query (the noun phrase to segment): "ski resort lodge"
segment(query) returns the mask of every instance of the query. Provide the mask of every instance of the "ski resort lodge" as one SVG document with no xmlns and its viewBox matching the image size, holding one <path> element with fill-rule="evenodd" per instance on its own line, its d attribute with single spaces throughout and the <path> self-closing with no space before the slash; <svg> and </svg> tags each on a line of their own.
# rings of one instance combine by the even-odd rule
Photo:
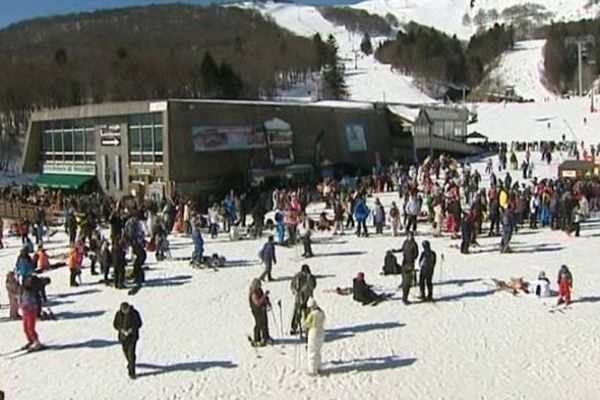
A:
<svg viewBox="0 0 600 400">
<path fill-rule="evenodd" d="M 395 160 L 409 162 L 432 153 L 446 152 L 461 155 L 476 153 L 479 149 L 465 143 L 468 114 L 465 109 L 445 106 L 409 107 L 389 104 L 331 101 L 307 103 L 206 100 L 166 100 L 97 104 L 34 112 L 29 126 L 22 166 L 24 172 L 39 173 L 36 182 L 39 186 L 72 190 L 91 185 L 111 194 L 161 197 L 176 190 L 185 194 L 195 194 L 252 184 L 308 181 L 324 174 L 356 173 Z"/>
</svg>

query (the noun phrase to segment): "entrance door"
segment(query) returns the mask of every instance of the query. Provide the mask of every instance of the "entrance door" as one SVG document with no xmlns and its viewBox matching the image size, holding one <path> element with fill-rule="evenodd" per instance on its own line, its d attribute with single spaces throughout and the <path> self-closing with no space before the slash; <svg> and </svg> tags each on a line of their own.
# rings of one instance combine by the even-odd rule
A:
<svg viewBox="0 0 600 400">
<path fill-rule="evenodd" d="M 107 154 L 102 156 L 101 161 L 101 169 L 99 178 L 101 186 L 105 192 L 113 194 L 123 190 L 122 183 L 122 174 L 121 155 L 109 155 Z"/>
</svg>

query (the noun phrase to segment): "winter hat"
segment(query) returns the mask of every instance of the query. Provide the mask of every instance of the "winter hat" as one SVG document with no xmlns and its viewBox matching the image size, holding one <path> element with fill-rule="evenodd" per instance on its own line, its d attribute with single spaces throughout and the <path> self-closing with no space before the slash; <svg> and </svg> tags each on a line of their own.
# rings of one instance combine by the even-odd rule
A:
<svg viewBox="0 0 600 400">
<path fill-rule="evenodd" d="M 312 309 L 318 307 L 318 305 L 314 298 L 310 298 L 307 303 L 307 307 L 310 309 Z"/>
<path fill-rule="evenodd" d="M 362 272 L 358 272 L 356 276 L 356 279 L 360 280 L 364 280 L 364 273 Z"/>
<path fill-rule="evenodd" d="M 545 279 L 546 277 L 545 271 L 540 271 L 538 275 L 538 280 Z"/>
</svg>

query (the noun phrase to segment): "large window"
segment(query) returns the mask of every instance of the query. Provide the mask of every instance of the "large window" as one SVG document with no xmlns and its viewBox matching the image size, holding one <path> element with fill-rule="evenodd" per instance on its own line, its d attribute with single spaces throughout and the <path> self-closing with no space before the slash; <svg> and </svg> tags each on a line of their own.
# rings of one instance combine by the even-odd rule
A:
<svg viewBox="0 0 600 400">
<path fill-rule="evenodd" d="M 45 162 L 52 163 L 72 163 L 95 164 L 95 158 L 94 128 L 93 121 L 89 119 L 83 120 L 48 121 L 43 124 L 42 143 L 42 151 Z"/>
<path fill-rule="evenodd" d="M 130 162 L 141 164 L 162 164 L 163 160 L 163 136 L 162 113 L 155 113 L 153 114 L 135 115 L 130 117 L 128 130 L 129 134 L 129 140 Z"/>
</svg>

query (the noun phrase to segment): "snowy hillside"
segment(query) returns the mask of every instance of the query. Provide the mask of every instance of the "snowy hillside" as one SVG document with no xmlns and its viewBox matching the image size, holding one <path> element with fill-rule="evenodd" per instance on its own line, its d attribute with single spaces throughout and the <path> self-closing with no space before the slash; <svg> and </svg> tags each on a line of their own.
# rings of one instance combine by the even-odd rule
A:
<svg viewBox="0 0 600 400">
<path fill-rule="evenodd" d="M 545 22 L 556 21 L 564 21 L 595 17 L 600 10 L 600 4 L 584 7 L 591 1 L 587 0 L 475 0 L 475 6 L 470 9 L 470 0 L 368 0 L 351 6 L 356 8 L 365 10 L 370 13 L 384 16 L 389 13 L 395 16 L 400 23 L 406 23 L 410 21 L 414 21 L 424 25 L 431 26 L 451 34 L 456 34 L 459 38 L 467 39 L 477 31 L 475 24 L 467 25 L 463 23 L 463 18 L 466 13 L 472 21 L 479 12 L 488 12 L 493 9 L 500 15 L 503 10 L 516 5 L 533 4 L 542 5 L 546 11 L 552 13 L 552 18 L 548 18 Z M 494 21 L 488 23 L 499 22 L 506 22 L 499 18 Z"/>
<path fill-rule="evenodd" d="M 521 96 L 526 99 L 532 99 L 536 101 L 543 101 L 556 98 L 557 96 L 545 87 L 543 83 L 544 65 L 543 50 L 546 40 L 518 41 L 513 50 L 506 51 L 502 56 L 497 67 L 489 73 L 488 77 L 484 82 L 494 81 L 502 86 L 509 85 L 514 86 L 516 95 Z"/>
<path fill-rule="evenodd" d="M 262 14 L 271 18 L 278 24 L 300 36 L 311 37 L 318 32 L 325 41 L 330 34 L 335 37 L 339 47 L 339 56 L 345 60 L 346 74 L 345 78 L 351 100 L 399 102 L 413 104 L 434 102 L 433 100 L 413 85 L 411 78 L 390 70 L 389 66 L 381 64 L 372 56 L 365 56 L 361 54 L 355 64 L 355 52 L 359 47 L 362 36 L 349 31 L 343 26 L 336 26 L 324 18 L 315 7 L 295 4 L 277 3 L 246 3 L 242 6 L 258 9 Z M 294 88 L 288 92 L 282 93 L 282 97 L 287 97 L 292 95 L 310 98 L 309 91 L 314 91 L 314 86 L 310 85 L 302 90 Z M 373 38 L 374 45 L 385 38 Z"/>
</svg>

